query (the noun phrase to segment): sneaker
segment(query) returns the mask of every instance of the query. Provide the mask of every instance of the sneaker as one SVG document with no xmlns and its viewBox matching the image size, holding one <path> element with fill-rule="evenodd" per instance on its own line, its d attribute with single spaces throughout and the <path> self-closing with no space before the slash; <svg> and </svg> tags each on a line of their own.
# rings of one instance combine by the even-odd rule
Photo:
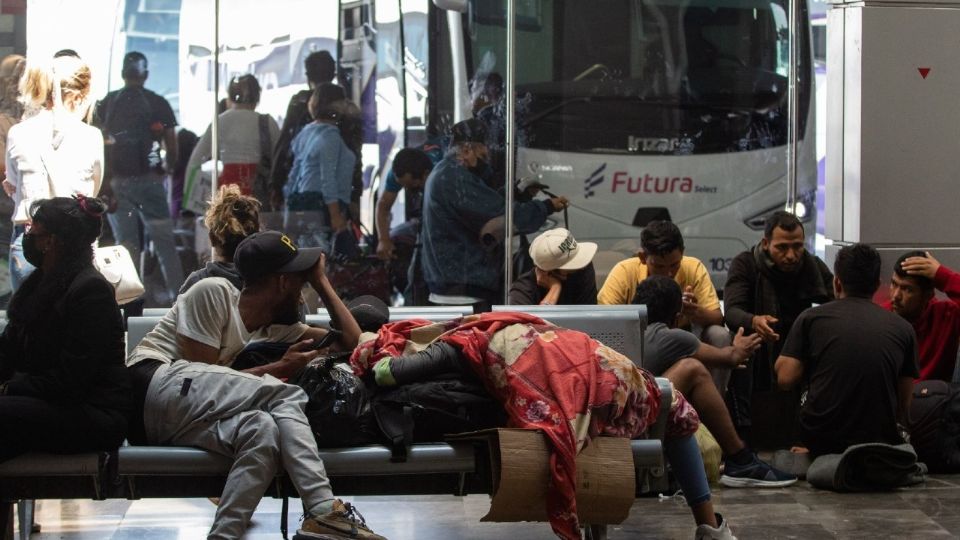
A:
<svg viewBox="0 0 960 540">
<path fill-rule="evenodd" d="M 718 526 L 714 527 L 704 524 L 698 526 L 696 530 L 695 539 L 698 540 L 738 540 L 732 533 L 727 523 L 719 513 L 715 514 Z"/>
<path fill-rule="evenodd" d="M 384 536 L 377 535 L 368 528 L 363 517 L 351 503 L 344 503 L 337 498 L 333 504 L 333 510 L 327 514 L 306 518 L 294 537 L 294 540 L 325 540 L 348 539 L 371 540 L 386 540 Z"/>
<path fill-rule="evenodd" d="M 753 453 L 751 462 L 745 465 L 738 465 L 729 460 L 725 461 L 723 474 L 720 479 L 720 484 L 726 487 L 784 487 L 789 486 L 797 482 L 796 476 L 777 469 L 762 461 Z"/>
</svg>

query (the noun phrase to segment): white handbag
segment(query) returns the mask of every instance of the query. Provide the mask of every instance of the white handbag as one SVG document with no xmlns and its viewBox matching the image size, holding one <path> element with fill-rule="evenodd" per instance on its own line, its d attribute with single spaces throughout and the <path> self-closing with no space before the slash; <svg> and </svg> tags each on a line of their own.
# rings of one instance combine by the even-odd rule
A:
<svg viewBox="0 0 960 540">
<path fill-rule="evenodd" d="M 94 263 L 96 267 L 108 282 L 114 287 L 116 300 L 119 305 L 125 304 L 141 296 L 145 290 L 129 252 L 125 247 L 119 245 L 115 246 L 99 247 L 95 248 Z"/>
<path fill-rule="evenodd" d="M 94 265 L 103 276 L 115 288 L 115 298 L 117 302 L 121 306 L 141 296 L 145 290 L 131 256 L 126 248 L 120 245 L 103 247 L 97 247 L 94 243 Z M 45 156 L 41 153 L 40 158 L 47 175 L 51 196 L 55 194 L 53 179 Z"/>
</svg>

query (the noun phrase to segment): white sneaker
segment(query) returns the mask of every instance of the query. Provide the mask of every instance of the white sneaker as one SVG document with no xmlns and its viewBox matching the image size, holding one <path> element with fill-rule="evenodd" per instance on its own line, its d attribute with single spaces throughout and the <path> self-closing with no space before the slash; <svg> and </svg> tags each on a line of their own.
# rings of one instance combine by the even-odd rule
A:
<svg viewBox="0 0 960 540">
<path fill-rule="evenodd" d="M 720 514 L 715 514 L 718 527 L 712 527 L 706 524 L 699 525 L 696 530 L 695 540 L 737 540 L 731 531 L 727 523 Z"/>
</svg>

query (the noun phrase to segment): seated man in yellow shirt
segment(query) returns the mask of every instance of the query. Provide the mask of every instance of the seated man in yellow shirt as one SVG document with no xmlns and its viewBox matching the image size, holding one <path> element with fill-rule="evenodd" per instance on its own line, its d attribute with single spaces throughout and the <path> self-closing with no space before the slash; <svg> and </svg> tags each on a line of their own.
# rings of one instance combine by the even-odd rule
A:
<svg viewBox="0 0 960 540">
<path fill-rule="evenodd" d="M 651 275 L 659 275 L 673 278 L 680 286 L 683 292 L 683 307 L 677 327 L 693 332 L 705 343 L 720 348 L 731 345 L 730 331 L 723 327 L 723 318 L 718 297 L 707 270 L 700 260 L 684 255 L 684 241 L 679 229 L 673 222 L 656 220 L 650 222 L 641 233 L 641 251 L 634 257 L 619 262 L 611 271 L 598 294 L 598 305 L 630 304 L 636 292 L 637 285 Z M 729 370 L 712 370 L 718 389 L 724 393 L 729 375 Z"/>
</svg>

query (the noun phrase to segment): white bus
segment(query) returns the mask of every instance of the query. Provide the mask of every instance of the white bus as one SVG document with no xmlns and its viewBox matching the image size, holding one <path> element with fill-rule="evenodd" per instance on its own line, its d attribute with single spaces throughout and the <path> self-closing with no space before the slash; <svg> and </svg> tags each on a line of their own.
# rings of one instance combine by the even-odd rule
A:
<svg viewBox="0 0 960 540">
<path fill-rule="evenodd" d="M 641 228 L 652 219 L 671 219 L 683 230 L 688 253 L 703 260 L 718 287 L 723 287 L 730 259 L 759 240 L 765 216 L 786 206 L 786 181 L 788 33 L 787 0 L 518 0 L 516 58 L 518 129 L 517 176 L 539 175 L 552 192 L 570 197 L 569 226 L 579 238 L 600 244 L 596 265 L 600 280 L 616 262 L 637 252 Z M 182 125 L 201 132 L 213 117 L 213 69 L 219 69 L 222 86 L 235 74 L 254 73 L 265 88 L 260 110 L 281 120 L 290 94 L 306 87 L 301 60 L 312 50 L 327 49 L 340 60 L 340 81 L 364 111 L 363 177 L 368 188 L 364 219 L 371 225 L 373 196 L 396 150 L 445 133 L 454 122 L 471 114 L 471 89 L 492 73 L 506 74 L 506 0 L 279 0 L 268 5 L 254 0 L 237 0 L 220 4 L 221 65 L 213 67 L 213 0 L 97 0 L 118 7 L 108 71 L 117 72 L 122 54 L 136 47 L 152 58 L 150 87 L 165 91 L 175 104 Z M 813 61 L 809 23 L 802 16 L 799 95 L 798 206 L 813 248 L 817 209 L 817 165 Z M 31 41 L 49 49 L 61 35 L 38 32 Z M 149 26 L 159 20 L 168 21 L 158 30 Z M 74 43 L 82 35 L 74 33 L 65 43 Z M 438 7 L 463 7 L 463 13 Z"/>
<path fill-rule="evenodd" d="M 786 206 L 787 84 L 789 44 L 787 0 L 596 0 L 591 2 L 538 0 L 517 3 L 516 76 L 518 139 L 517 176 L 538 175 L 553 193 L 570 197 L 569 226 L 578 238 L 600 244 L 595 264 L 600 281 L 615 263 L 637 252 L 641 228 L 652 219 L 669 219 L 680 225 L 688 254 L 702 259 L 718 288 L 722 288 L 731 258 L 758 242 L 767 215 Z M 464 35 L 462 43 L 449 42 L 449 60 L 454 66 L 460 50 L 465 51 L 465 75 L 475 80 L 506 71 L 505 0 L 470 0 L 465 15 L 447 18 L 450 36 Z M 803 39 L 800 56 L 798 213 L 804 220 L 811 249 L 815 238 L 817 175 L 810 31 L 805 15 L 799 32 Z M 436 118 L 457 114 L 456 103 L 434 100 Z M 457 87 L 437 80 L 430 88 Z"/>
</svg>

